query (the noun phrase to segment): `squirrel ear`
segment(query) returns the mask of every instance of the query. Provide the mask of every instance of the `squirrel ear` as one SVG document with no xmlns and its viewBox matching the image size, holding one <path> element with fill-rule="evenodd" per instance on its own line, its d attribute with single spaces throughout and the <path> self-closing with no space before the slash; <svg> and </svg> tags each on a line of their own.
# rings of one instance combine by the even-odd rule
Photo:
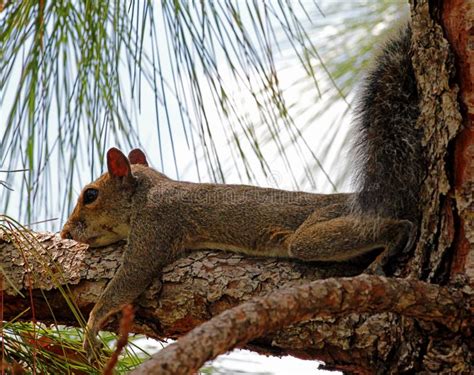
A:
<svg viewBox="0 0 474 375">
<path fill-rule="evenodd" d="M 143 165 L 148 166 L 148 163 L 145 155 L 143 151 L 139 149 L 134 149 L 129 153 L 128 158 L 131 164 L 139 164 Z"/>
<path fill-rule="evenodd" d="M 112 176 L 117 177 L 123 177 L 131 175 L 131 169 L 129 161 L 125 155 L 117 148 L 110 148 L 107 153 L 107 163 L 108 171 Z"/>
</svg>

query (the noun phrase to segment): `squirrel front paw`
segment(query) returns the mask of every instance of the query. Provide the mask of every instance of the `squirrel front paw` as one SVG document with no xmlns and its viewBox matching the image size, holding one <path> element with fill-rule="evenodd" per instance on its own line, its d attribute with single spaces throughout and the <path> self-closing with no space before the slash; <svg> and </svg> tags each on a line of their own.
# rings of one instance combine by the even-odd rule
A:
<svg viewBox="0 0 474 375">
<path fill-rule="evenodd" d="M 86 357 L 89 363 L 92 364 L 96 363 L 100 357 L 103 345 L 97 337 L 97 334 L 88 330 L 85 335 L 83 343 L 83 348 L 86 354 Z"/>
</svg>

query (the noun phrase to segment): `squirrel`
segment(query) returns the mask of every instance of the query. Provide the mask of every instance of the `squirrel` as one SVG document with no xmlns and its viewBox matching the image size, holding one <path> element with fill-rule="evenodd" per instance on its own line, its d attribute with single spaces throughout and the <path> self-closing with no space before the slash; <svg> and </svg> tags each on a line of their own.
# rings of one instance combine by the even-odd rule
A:
<svg viewBox="0 0 474 375">
<path fill-rule="evenodd" d="M 379 55 L 360 92 L 354 134 L 354 152 L 357 170 L 355 179 L 358 189 L 355 193 L 321 194 L 296 192 L 242 185 L 232 185 L 175 181 L 150 167 L 143 151 L 134 148 L 127 157 L 115 147 L 107 151 L 107 172 L 83 188 L 76 205 L 60 234 L 63 239 L 72 239 L 98 247 L 127 239 L 127 245 L 121 266 L 93 307 L 87 323 L 84 345 L 90 356 L 99 345 L 96 337 L 100 328 L 110 316 L 126 304 L 133 302 L 160 273 L 164 266 L 180 257 L 185 249 L 216 249 L 267 257 L 288 257 L 304 261 L 337 262 L 350 261 L 378 249 L 382 251 L 368 269 L 373 272 L 383 272 L 385 266 L 398 252 L 411 250 L 415 241 L 419 217 L 418 196 L 424 170 L 420 131 L 415 126 L 419 111 L 416 83 L 411 62 L 411 31 L 408 25 L 395 39 L 388 41 Z"/>
</svg>

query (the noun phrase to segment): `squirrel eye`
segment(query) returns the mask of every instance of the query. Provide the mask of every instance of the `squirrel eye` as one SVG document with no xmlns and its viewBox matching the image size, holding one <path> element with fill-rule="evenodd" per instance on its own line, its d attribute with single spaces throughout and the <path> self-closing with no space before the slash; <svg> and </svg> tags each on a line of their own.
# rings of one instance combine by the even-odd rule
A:
<svg viewBox="0 0 474 375">
<path fill-rule="evenodd" d="M 86 190 L 83 195 L 83 204 L 85 205 L 89 204 L 93 202 L 97 199 L 99 192 L 97 189 L 90 188 Z"/>
</svg>

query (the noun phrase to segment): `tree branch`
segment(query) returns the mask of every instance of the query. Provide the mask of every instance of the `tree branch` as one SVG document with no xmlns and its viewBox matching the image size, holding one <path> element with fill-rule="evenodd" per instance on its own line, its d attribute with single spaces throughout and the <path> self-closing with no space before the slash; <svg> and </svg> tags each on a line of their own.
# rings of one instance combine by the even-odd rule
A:
<svg viewBox="0 0 474 375">
<path fill-rule="evenodd" d="M 306 264 L 285 260 L 243 257 L 231 253 L 204 251 L 192 253 L 166 268 L 163 277 L 163 287 L 160 293 L 156 282 L 135 302 L 136 316 L 132 332 L 145 334 L 158 339 L 179 337 L 221 312 L 257 296 L 324 278 L 355 275 L 361 272 L 363 265 Z M 18 233 L 11 233 L 22 245 L 16 247 L 5 234 L 0 235 L 0 263 L 4 277 L 4 319 L 11 319 L 22 313 L 21 319 L 31 319 L 30 292 L 34 302 L 36 321 L 77 326 L 78 322 L 60 291 L 59 286 L 67 290 L 67 296 L 72 299 L 82 315 L 86 317 L 104 286 L 113 276 L 120 263 L 123 248 L 119 245 L 104 248 L 90 249 L 73 241 L 63 240 L 51 233 L 26 235 L 27 241 Z M 345 369 L 352 372 L 371 371 L 381 367 L 393 352 L 410 361 L 417 356 L 431 333 L 438 332 L 437 326 L 427 325 L 423 329 L 411 319 L 402 318 L 392 313 L 361 315 L 345 310 L 343 317 L 321 313 L 324 317 L 289 326 L 277 325 L 279 329 L 244 345 L 242 340 L 236 344 L 260 352 L 277 355 L 293 355 L 301 358 L 323 360 L 330 369 Z M 451 312 L 451 302 L 459 294 L 450 294 L 446 300 L 441 293 L 439 312 L 450 312 L 444 317 L 434 314 L 433 319 L 454 328 L 462 324 L 462 312 Z M 325 307 L 341 297 L 341 292 L 333 290 L 334 296 L 321 294 Z M 361 297 L 354 291 L 354 298 L 362 298 L 370 284 L 359 283 Z M 418 342 L 420 348 L 408 347 L 404 343 L 408 336 Z M 115 319 L 105 329 L 117 330 Z M 322 285 L 328 286 L 337 281 L 325 280 Z M 383 287 L 378 294 L 380 299 L 385 298 Z M 314 299 L 305 297 L 303 303 L 309 303 Z M 16 294 L 15 289 L 21 292 L 24 298 Z M 418 290 L 418 297 L 426 292 Z M 29 289 L 29 279 L 31 279 L 31 293 Z M 412 301 L 411 297 L 405 303 Z"/>
<path fill-rule="evenodd" d="M 305 285 L 277 291 L 267 296 L 254 299 L 224 312 L 196 328 L 176 342 L 160 351 L 131 374 L 136 375 L 146 374 L 175 375 L 192 373 L 202 367 L 206 361 L 213 359 L 219 355 L 259 337 L 292 324 L 317 317 L 334 317 L 357 313 L 371 313 L 394 312 L 398 314 L 422 320 L 441 323 L 454 332 L 471 330 L 474 323 L 474 297 L 470 297 L 470 305 L 466 304 L 467 296 L 460 291 L 455 291 L 414 280 L 391 279 L 377 276 L 363 275 L 357 277 L 321 280 Z"/>
</svg>

